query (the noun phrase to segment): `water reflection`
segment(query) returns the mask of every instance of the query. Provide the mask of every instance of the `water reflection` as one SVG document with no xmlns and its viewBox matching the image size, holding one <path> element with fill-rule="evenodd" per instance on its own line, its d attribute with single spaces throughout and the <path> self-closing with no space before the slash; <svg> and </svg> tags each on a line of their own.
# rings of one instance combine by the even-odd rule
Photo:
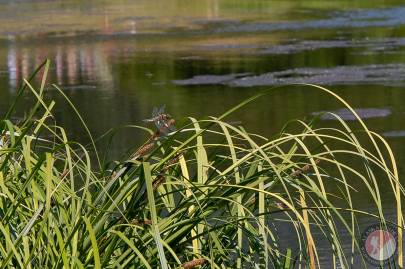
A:
<svg viewBox="0 0 405 269">
<path fill-rule="evenodd" d="M 77 45 L 60 45 L 52 46 L 27 48 L 13 45 L 9 47 L 7 54 L 7 70 L 10 90 L 14 91 L 23 78 L 28 78 L 35 68 L 41 64 L 46 58 L 50 58 L 55 72 L 50 73 L 55 76 L 50 79 L 59 85 L 66 86 L 65 89 L 69 89 L 71 87 L 76 88 L 84 82 L 91 85 L 101 81 L 112 84 L 112 76 L 108 60 L 108 56 L 112 53 L 108 50 L 111 49 L 105 42 L 101 44 L 92 44 L 78 47 Z M 108 87 L 104 87 L 101 89 L 113 89 Z"/>
<path fill-rule="evenodd" d="M 18 72 L 19 73 L 17 69 L 17 55 L 15 49 L 16 48 L 11 48 L 8 50 L 7 59 L 7 69 L 9 76 L 10 85 L 10 89 L 15 89 L 17 85 L 16 84 L 18 80 L 20 80 L 17 76 Z"/>
</svg>

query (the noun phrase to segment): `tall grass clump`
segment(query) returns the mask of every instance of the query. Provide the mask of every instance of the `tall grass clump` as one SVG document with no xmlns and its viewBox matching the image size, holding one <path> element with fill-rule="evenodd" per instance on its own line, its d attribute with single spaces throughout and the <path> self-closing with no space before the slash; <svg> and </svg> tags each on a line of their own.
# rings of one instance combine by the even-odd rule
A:
<svg viewBox="0 0 405 269">
<path fill-rule="evenodd" d="M 382 137 L 368 129 L 352 108 L 339 97 L 326 89 L 316 86 L 320 91 L 329 94 L 355 114 L 362 129 L 355 132 L 338 116 L 340 128 L 317 128 L 315 122 L 294 121 L 271 139 L 250 133 L 241 127 L 226 122 L 223 118 L 268 93 L 264 92 L 249 99 L 220 116 L 200 120 L 189 118 L 176 126 L 178 131 L 169 131 L 176 121 L 165 114 L 159 115 L 160 127 L 156 130 L 139 127 L 140 131 L 150 131 L 150 138 L 124 160 L 100 164 L 95 144 L 86 147 L 69 140 L 64 129 L 56 125 L 53 116 L 54 101 L 44 98 L 46 79 L 49 63 L 45 62 L 37 71 L 42 71 L 42 81 L 36 90 L 30 80 L 26 80 L 17 94 L 15 102 L 1 120 L 0 131 L 0 268 L 299 268 L 332 267 L 353 268 L 357 256 L 361 258 L 357 266 L 368 267 L 360 252 L 358 217 L 363 216 L 373 217 L 378 224 L 386 225 L 389 221 L 384 214 L 379 186 L 388 185 L 394 198 L 397 217 L 395 223 L 399 234 L 397 262 L 391 266 L 402 267 L 402 227 L 401 198 L 404 192 L 399 182 L 395 159 L 389 146 Z M 18 99 L 25 94 L 31 94 L 37 101 L 22 121 L 16 123 L 9 119 L 18 107 Z M 361 187 L 375 206 L 367 212 L 352 202 Z M 280 235 L 280 228 L 288 229 L 288 245 Z M 300 128 L 301 132 L 288 132 L 290 125 Z M 344 241 L 343 234 L 348 235 L 349 242 Z"/>
</svg>

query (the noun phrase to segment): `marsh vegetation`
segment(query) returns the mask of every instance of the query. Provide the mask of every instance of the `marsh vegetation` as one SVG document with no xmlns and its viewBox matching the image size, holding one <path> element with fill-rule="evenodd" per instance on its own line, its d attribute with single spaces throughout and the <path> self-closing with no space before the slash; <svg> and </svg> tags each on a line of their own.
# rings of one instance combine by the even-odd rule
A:
<svg viewBox="0 0 405 269">
<path fill-rule="evenodd" d="M 360 252 L 358 218 L 369 217 L 373 222 L 394 225 L 398 230 L 398 266 L 402 266 L 402 235 L 403 219 L 400 202 L 404 192 L 399 180 L 395 158 L 389 146 L 382 137 L 368 128 L 348 103 L 324 87 L 305 85 L 329 96 L 352 112 L 358 123 L 358 129 L 354 130 L 338 115 L 328 115 L 337 119 L 338 127 L 317 127 L 321 114 L 308 121 L 293 120 L 271 138 L 252 133 L 236 123 L 227 121 L 229 115 L 277 90 L 273 88 L 252 96 L 218 117 L 174 119 L 163 111 L 156 111 L 149 123 L 127 126 L 134 132 L 146 132 L 149 137 L 145 143 L 125 152 L 122 160 L 108 161 L 97 148 L 99 140 L 92 137 L 78 111 L 58 86 L 50 86 L 60 94 L 76 113 L 71 115 L 87 131 L 92 143 L 83 145 L 69 139 L 66 130 L 55 122 L 53 114 L 56 103 L 45 96 L 49 62 L 44 62 L 34 75 L 41 76 L 38 85 L 26 79 L 0 123 L 0 264 L 2 268 L 194 268 L 300 268 L 325 266 L 347 268 L 368 267 Z M 28 94 L 37 101 L 19 122 L 12 120 L 21 98 Z M 354 203 L 352 198 L 360 193 L 369 198 L 372 206 L 365 209 Z M 282 226 L 288 230 L 288 237 L 296 239 L 297 245 L 286 245 L 277 229 Z M 388 199 L 397 214 L 395 219 L 387 218 L 384 212 L 383 201 Z M 119 129 L 114 129 L 104 135 L 105 141 L 112 141 Z M 380 194 L 381 185 L 389 186 L 389 196 Z"/>
</svg>

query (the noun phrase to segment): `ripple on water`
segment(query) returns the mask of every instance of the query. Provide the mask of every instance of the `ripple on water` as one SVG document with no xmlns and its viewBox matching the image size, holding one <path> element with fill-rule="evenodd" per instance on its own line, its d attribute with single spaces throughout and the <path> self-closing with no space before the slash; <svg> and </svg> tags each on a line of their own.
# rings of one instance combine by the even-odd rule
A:
<svg viewBox="0 0 405 269">
<path fill-rule="evenodd" d="M 332 111 L 320 111 L 311 113 L 312 116 L 316 116 L 320 115 L 321 120 L 339 120 L 333 115 L 329 113 L 331 113 L 335 114 L 345 121 L 353 121 L 358 119 L 355 116 L 350 110 L 346 108 L 336 110 Z M 378 118 L 384 117 L 388 117 L 392 113 L 390 109 L 386 108 L 356 108 L 355 111 L 361 119 Z"/>
<path fill-rule="evenodd" d="M 94 90 L 98 89 L 96 85 L 65 85 L 61 87 L 65 90 L 73 90 L 71 91 L 80 90 Z"/>
<path fill-rule="evenodd" d="M 173 80 L 172 82 L 177 85 L 203 85 L 212 84 L 210 85 L 221 84 L 236 87 L 242 87 L 265 86 L 305 83 L 323 85 L 366 84 L 393 85 L 405 85 L 405 64 L 372 64 L 374 65 L 352 66 L 340 66 L 329 68 L 297 68 L 274 72 L 270 72 L 252 76 L 246 73 L 217 75 L 199 75 L 183 80 Z"/>
<path fill-rule="evenodd" d="M 324 19 L 304 21 L 284 22 L 249 23 L 240 22 L 215 29 L 218 32 L 263 32 L 289 30 L 316 29 L 335 28 L 353 28 L 376 27 L 385 27 L 403 25 L 405 24 L 405 7 L 398 7 L 382 9 L 366 9 L 342 12 L 333 12 L 330 17 Z"/>
<path fill-rule="evenodd" d="M 383 51 L 385 53 L 393 52 L 393 50 L 405 46 L 405 38 L 379 38 L 375 39 L 369 39 L 347 40 L 310 40 L 298 41 L 285 44 L 280 44 L 269 46 L 266 48 L 258 49 L 257 54 L 286 54 L 297 53 L 303 51 L 315 50 L 320 49 L 345 48 L 367 48 L 367 51 L 357 52 L 355 53 L 359 54 L 363 54 L 367 53 L 372 54 Z"/>
<path fill-rule="evenodd" d="M 238 78 L 248 75 L 248 73 L 237 73 L 237 74 L 215 75 L 209 75 L 211 74 L 203 75 L 198 75 L 188 79 L 180 80 L 172 80 L 173 83 L 177 85 L 187 86 L 198 85 L 208 85 L 225 84 Z"/>
<path fill-rule="evenodd" d="M 382 133 L 383 136 L 388 137 L 405 137 L 405 130 L 392 130 L 394 131 L 389 131 Z"/>
</svg>

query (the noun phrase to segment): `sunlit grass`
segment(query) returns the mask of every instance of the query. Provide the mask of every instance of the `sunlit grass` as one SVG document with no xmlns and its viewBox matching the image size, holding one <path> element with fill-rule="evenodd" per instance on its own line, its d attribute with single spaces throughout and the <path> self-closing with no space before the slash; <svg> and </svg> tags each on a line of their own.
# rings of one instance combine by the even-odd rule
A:
<svg viewBox="0 0 405 269">
<path fill-rule="evenodd" d="M 241 127 L 225 122 L 225 116 L 268 93 L 264 92 L 245 101 L 219 117 L 211 117 L 203 120 L 189 119 L 178 130 L 163 137 L 164 130 L 150 130 L 152 137 L 125 160 L 103 164 L 98 157 L 96 146 L 85 147 L 68 139 L 64 128 L 55 125 L 52 113 L 55 103 L 44 98 L 45 81 L 49 62 L 40 67 L 45 71 L 38 91 L 27 80 L 1 123 L 0 164 L 0 263 L 2 268 L 196 268 L 313 268 L 321 266 L 319 248 L 328 246 L 327 267 L 351 268 L 354 256 L 360 257 L 358 219 L 362 215 L 373 216 L 376 222 L 386 223 L 379 185 L 384 184 L 391 187 L 396 203 L 398 227 L 403 227 L 401 200 L 404 190 L 400 184 L 394 156 L 388 145 L 381 136 L 369 130 L 359 117 L 358 121 L 363 129 L 354 131 L 339 116 L 340 128 L 316 128 L 316 119 L 310 122 L 296 121 L 290 124 L 271 139 L 250 133 Z M 18 124 L 9 121 L 24 91 L 30 91 L 38 101 L 26 118 Z M 353 203 L 353 195 L 369 196 L 374 205 L 366 212 Z M 297 241 L 297 247 L 285 245 L 276 228 L 284 225 L 291 228 L 289 242 Z M 332 92 L 318 86 L 308 85 L 331 95 L 355 113 L 347 103 Z M 349 250 L 344 245 L 342 233 L 350 234 Z M 301 132 L 288 132 L 290 125 L 301 128 Z M 402 261 L 402 247 L 398 248 L 398 260 Z M 358 194 L 360 186 L 367 192 Z M 368 266 L 363 258 L 361 266 Z M 402 229 L 398 228 L 400 239 Z M 396 266 L 403 267 L 401 261 Z"/>
</svg>

